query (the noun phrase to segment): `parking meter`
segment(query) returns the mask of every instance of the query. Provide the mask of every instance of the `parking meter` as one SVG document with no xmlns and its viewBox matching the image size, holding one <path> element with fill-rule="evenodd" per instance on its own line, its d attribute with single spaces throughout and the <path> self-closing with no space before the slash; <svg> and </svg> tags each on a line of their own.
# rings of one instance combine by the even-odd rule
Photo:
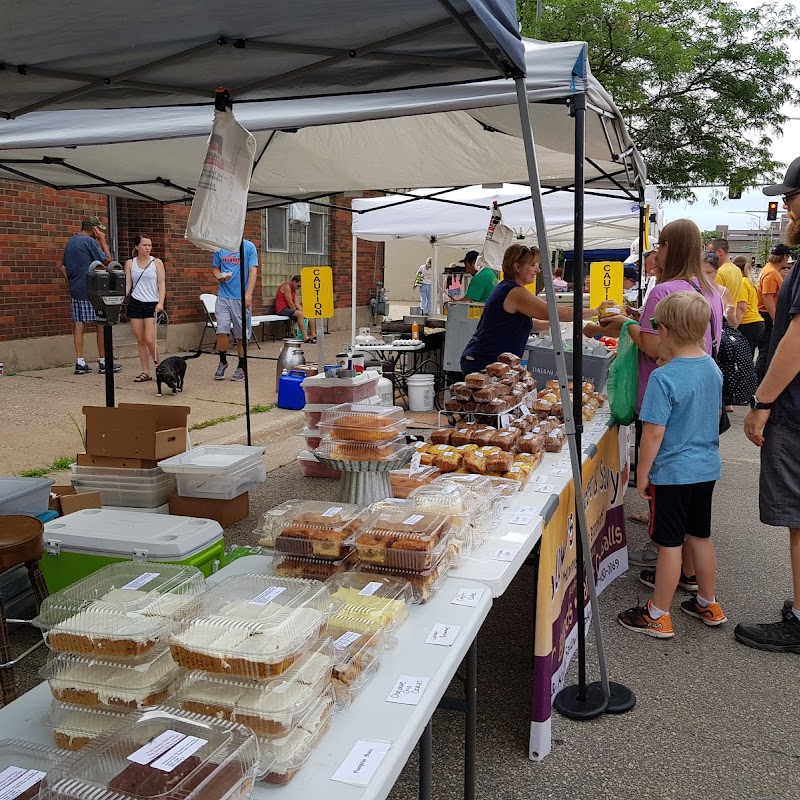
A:
<svg viewBox="0 0 800 800">
<path fill-rule="evenodd" d="M 88 298 L 96 313 L 98 322 L 109 325 L 117 324 L 120 319 L 120 315 L 126 293 L 126 277 L 122 265 L 117 261 L 113 261 L 106 267 L 99 261 L 95 261 L 90 266 L 86 276 Z"/>
</svg>

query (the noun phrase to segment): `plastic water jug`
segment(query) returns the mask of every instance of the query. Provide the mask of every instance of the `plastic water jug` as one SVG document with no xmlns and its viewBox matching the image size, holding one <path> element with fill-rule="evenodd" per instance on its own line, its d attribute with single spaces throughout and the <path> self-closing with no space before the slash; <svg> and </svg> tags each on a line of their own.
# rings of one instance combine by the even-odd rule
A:
<svg viewBox="0 0 800 800">
<path fill-rule="evenodd" d="M 305 396 L 301 385 L 303 380 L 307 377 L 305 373 L 297 370 L 293 370 L 289 372 L 284 371 L 279 380 L 278 385 L 278 399 L 277 404 L 279 408 L 295 410 L 303 409 L 305 405 Z"/>
</svg>

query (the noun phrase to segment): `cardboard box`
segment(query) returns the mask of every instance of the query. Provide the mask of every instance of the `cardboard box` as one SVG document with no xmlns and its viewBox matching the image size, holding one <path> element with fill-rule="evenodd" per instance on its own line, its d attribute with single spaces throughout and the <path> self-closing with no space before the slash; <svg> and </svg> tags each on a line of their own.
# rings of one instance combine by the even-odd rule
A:
<svg viewBox="0 0 800 800">
<path fill-rule="evenodd" d="M 152 460 L 89 455 L 85 453 L 77 454 L 77 464 L 80 466 L 93 466 L 107 468 L 151 469 L 158 466 L 158 460 Z"/>
<path fill-rule="evenodd" d="M 86 417 L 86 450 L 88 455 L 129 459 L 160 460 L 185 452 L 187 440 L 187 421 L 191 408 L 184 406 L 165 406 L 149 404 L 120 404 L 117 408 L 85 406 L 82 410 Z"/>
<path fill-rule="evenodd" d="M 77 493 L 71 485 L 65 486 L 53 485 L 49 491 L 57 497 L 50 497 L 49 509 L 57 512 L 62 516 L 84 509 L 101 509 L 101 496 L 100 492 L 95 492 Z"/>
<path fill-rule="evenodd" d="M 171 515 L 195 517 L 215 520 L 224 528 L 247 517 L 249 513 L 249 492 L 245 492 L 231 500 L 224 500 L 188 497 L 173 495 L 169 497 L 169 511 Z"/>
</svg>

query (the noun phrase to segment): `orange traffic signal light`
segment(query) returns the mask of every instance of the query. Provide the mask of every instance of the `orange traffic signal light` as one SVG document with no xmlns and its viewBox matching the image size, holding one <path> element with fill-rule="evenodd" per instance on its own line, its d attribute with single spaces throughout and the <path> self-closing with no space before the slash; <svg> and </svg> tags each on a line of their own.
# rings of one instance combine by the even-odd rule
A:
<svg viewBox="0 0 800 800">
<path fill-rule="evenodd" d="M 777 201 L 768 202 L 767 221 L 773 221 L 777 220 L 778 210 L 779 205 Z"/>
</svg>

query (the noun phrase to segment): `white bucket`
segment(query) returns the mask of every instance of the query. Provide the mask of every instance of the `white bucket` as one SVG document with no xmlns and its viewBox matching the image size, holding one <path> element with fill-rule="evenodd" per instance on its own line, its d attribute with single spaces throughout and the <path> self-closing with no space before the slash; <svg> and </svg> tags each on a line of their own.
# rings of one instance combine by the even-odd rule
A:
<svg viewBox="0 0 800 800">
<path fill-rule="evenodd" d="M 432 411 L 434 407 L 434 384 L 435 376 L 423 374 L 411 376 L 407 379 L 408 388 L 409 408 L 410 411 Z"/>
</svg>

